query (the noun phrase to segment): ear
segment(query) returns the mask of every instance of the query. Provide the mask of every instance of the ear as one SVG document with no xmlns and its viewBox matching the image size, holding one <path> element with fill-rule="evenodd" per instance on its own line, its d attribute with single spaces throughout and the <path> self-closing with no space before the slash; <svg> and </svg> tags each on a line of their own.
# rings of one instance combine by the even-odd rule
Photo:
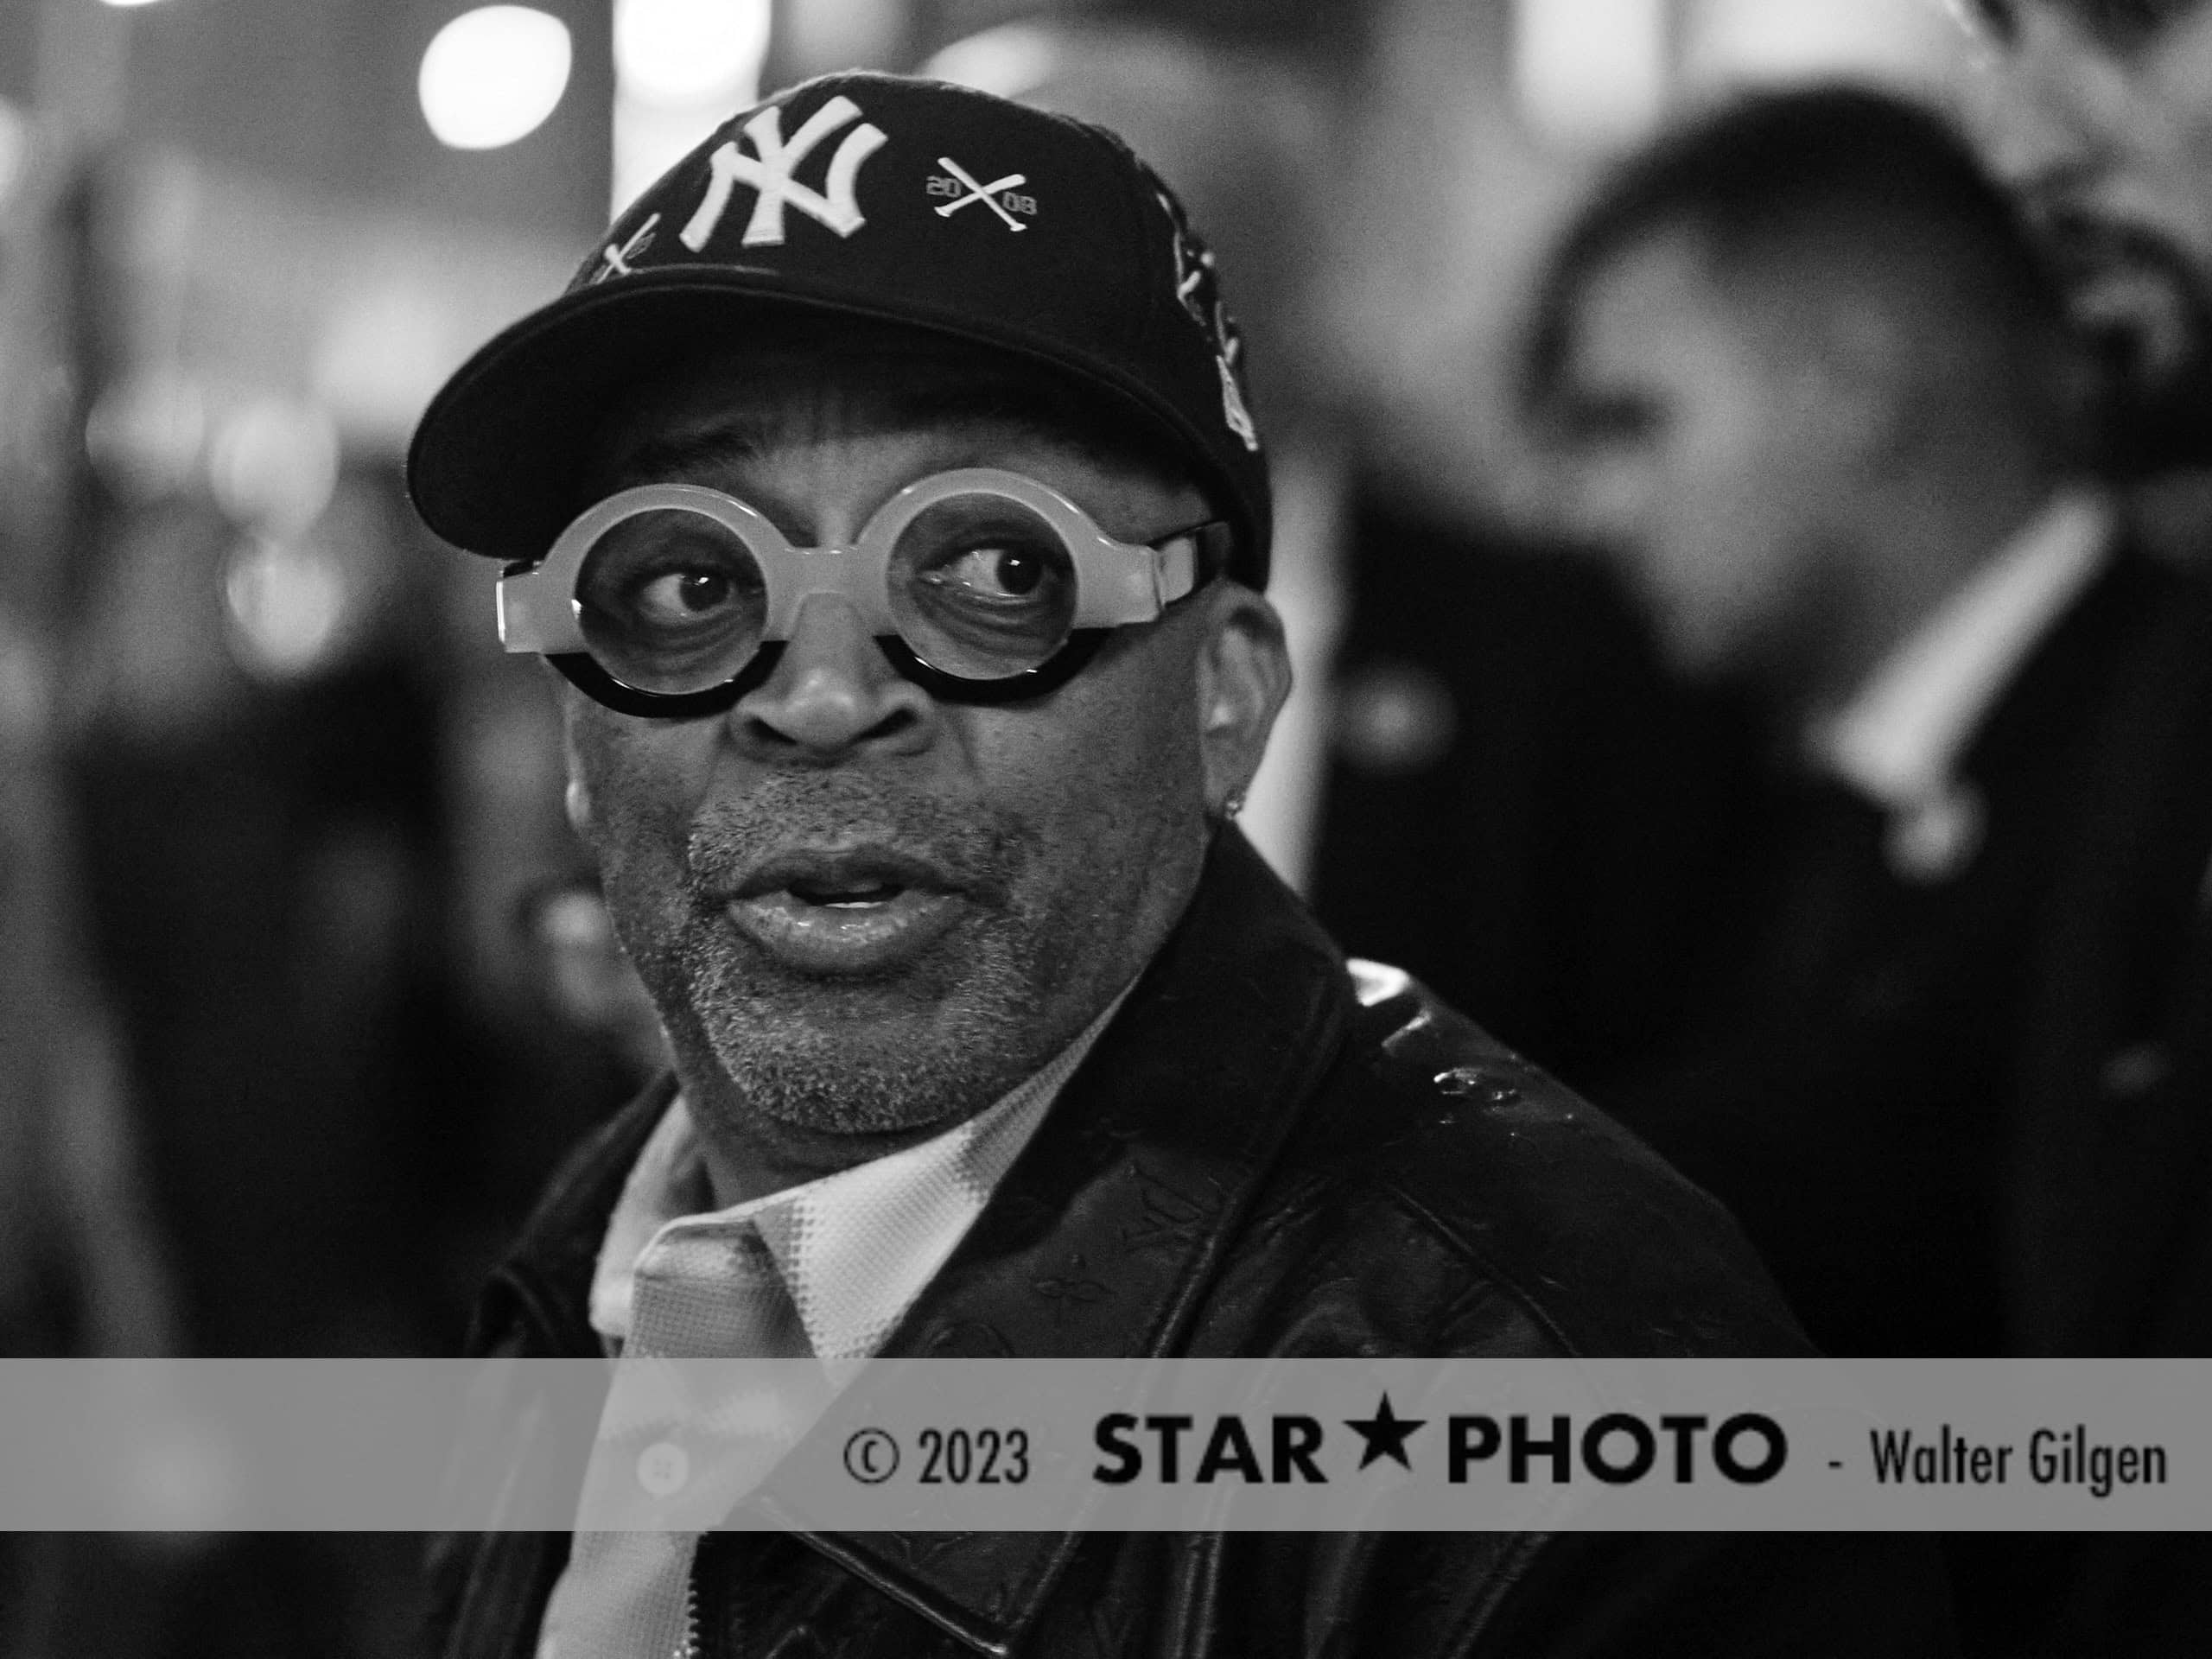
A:
<svg viewBox="0 0 2212 1659">
<path fill-rule="evenodd" d="M 1224 817 L 1231 798 L 1240 799 L 1258 770 L 1272 727 L 1291 689 L 1292 671 L 1281 620 L 1262 594 L 1225 577 L 1211 584 L 1205 595 L 1207 611 L 1197 672 L 1198 709 L 1206 810 L 1211 817 Z"/>
<path fill-rule="evenodd" d="M 564 816 L 573 833 L 588 847 L 595 849 L 594 810 L 579 753 L 576 716 L 583 705 L 578 692 L 542 657 L 537 660 L 557 711 L 566 779 L 563 798 Z"/>
<path fill-rule="evenodd" d="M 588 845 L 592 840 L 593 827 L 592 810 L 588 789 L 575 766 L 571 753 L 564 799 L 565 816 L 574 833 Z"/>
</svg>

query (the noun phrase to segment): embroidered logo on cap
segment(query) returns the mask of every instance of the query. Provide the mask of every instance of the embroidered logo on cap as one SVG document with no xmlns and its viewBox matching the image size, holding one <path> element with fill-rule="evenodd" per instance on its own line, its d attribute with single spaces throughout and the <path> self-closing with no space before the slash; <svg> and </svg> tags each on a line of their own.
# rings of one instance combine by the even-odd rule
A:
<svg viewBox="0 0 2212 1659">
<path fill-rule="evenodd" d="M 1224 423 L 1249 452 L 1258 453 L 1262 443 L 1244 399 L 1238 372 L 1243 342 L 1219 294 L 1215 257 L 1191 227 L 1179 203 L 1163 190 L 1154 193 L 1172 226 L 1173 280 L 1176 297 L 1183 310 L 1211 339 L 1219 374 Z"/>
<path fill-rule="evenodd" d="M 734 138 L 721 144 L 709 156 L 710 176 L 708 190 L 678 238 L 695 253 L 711 239 L 740 182 L 757 192 L 741 244 L 748 247 L 780 245 L 785 240 L 785 208 L 794 207 L 846 238 L 867 223 L 855 194 L 860 168 L 888 139 L 881 130 L 868 122 L 848 131 L 830 157 L 821 191 L 798 182 L 797 169 L 826 138 L 861 118 L 861 111 L 851 99 L 841 95 L 823 103 L 786 143 L 781 133 L 781 107 L 771 105 L 754 115 L 743 128 L 756 153 L 747 156 Z"/>
<path fill-rule="evenodd" d="M 980 183 L 965 168 L 948 156 L 939 156 L 938 163 L 950 177 L 933 176 L 927 181 L 931 194 L 954 195 L 957 198 L 935 209 L 939 217 L 947 217 L 978 201 L 992 210 L 1011 232 L 1022 232 L 1029 228 L 1014 216 L 1017 212 L 1033 215 L 1038 211 L 1035 197 L 1017 194 L 1017 188 L 1027 182 L 1025 174 L 1010 174 L 987 184 Z"/>
<path fill-rule="evenodd" d="M 634 268 L 630 262 L 641 257 L 652 245 L 661 215 L 655 212 L 626 240 L 619 245 L 609 243 L 602 249 L 601 267 L 590 279 L 594 284 L 614 276 L 634 274 Z"/>
<path fill-rule="evenodd" d="M 1261 447 L 1257 429 L 1246 405 L 1229 356 L 1225 353 L 1216 356 L 1219 372 L 1225 423 L 1249 451 L 1257 452 Z"/>
</svg>

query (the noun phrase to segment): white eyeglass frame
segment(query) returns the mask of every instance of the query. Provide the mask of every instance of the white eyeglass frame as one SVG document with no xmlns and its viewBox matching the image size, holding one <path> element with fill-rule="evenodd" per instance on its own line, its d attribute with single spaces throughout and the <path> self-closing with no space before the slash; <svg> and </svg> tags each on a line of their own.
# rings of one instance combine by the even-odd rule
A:
<svg viewBox="0 0 2212 1659">
<path fill-rule="evenodd" d="M 1150 622 L 1199 584 L 1199 536 L 1212 521 L 1175 531 L 1153 543 L 1122 543 L 1106 536 L 1085 512 L 1058 491 L 1020 474 L 994 468 L 963 468 L 931 475 L 904 486 L 874 512 L 849 545 L 796 547 L 764 513 L 733 495 L 695 484 L 653 483 L 623 490 L 589 507 L 567 526 L 540 563 L 509 569 L 497 586 L 499 635 L 505 652 L 548 655 L 588 653 L 577 588 L 586 556 L 608 531 L 629 518 L 658 509 L 695 512 L 725 527 L 753 553 L 762 571 L 768 607 L 760 644 L 790 639 L 804 601 L 818 594 L 836 594 L 851 605 L 872 635 L 899 636 L 889 591 L 890 561 L 900 534 L 920 513 L 949 499 L 969 493 L 997 494 L 1035 512 L 1056 531 L 1069 550 L 1077 579 L 1077 605 L 1071 632 Z"/>
</svg>

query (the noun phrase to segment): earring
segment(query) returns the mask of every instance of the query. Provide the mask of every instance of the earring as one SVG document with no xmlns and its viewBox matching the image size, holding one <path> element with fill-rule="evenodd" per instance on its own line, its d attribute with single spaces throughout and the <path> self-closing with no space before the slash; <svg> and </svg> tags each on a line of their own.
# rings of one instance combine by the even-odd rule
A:
<svg viewBox="0 0 2212 1659">
<path fill-rule="evenodd" d="M 1221 820 L 1225 823 L 1235 820 L 1244 808 L 1246 799 L 1244 789 L 1239 788 L 1232 790 L 1224 800 L 1220 810 Z"/>
</svg>

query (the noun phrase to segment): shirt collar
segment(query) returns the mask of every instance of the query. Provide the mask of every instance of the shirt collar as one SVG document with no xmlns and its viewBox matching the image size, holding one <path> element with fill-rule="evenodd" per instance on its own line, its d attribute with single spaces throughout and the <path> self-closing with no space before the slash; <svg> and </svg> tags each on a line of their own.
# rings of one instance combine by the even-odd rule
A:
<svg viewBox="0 0 2212 1659">
<path fill-rule="evenodd" d="M 591 1325 L 610 1344 L 627 1338 L 639 1264 L 669 1243 L 745 1225 L 756 1229 L 775 1258 L 817 1358 L 835 1361 L 872 1357 L 965 1233 L 1058 1095 L 1122 1005 L 1118 996 L 1052 1062 L 984 1111 L 925 1141 L 814 1180 L 719 1210 L 711 1209 L 703 1151 L 687 1103 L 680 1093 L 671 1102 L 633 1165 L 609 1219 L 588 1295 Z"/>
<path fill-rule="evenodd" d="M 2059 493 L 1881 664 L 1843 709 L 1808 731 L 1806 747 L 1814 764 L 1889 806 L 1910 806 L 1942 794 L 1977 726 L 2028 656 L 2108 560 L 2116 537 L 2117 514 L 2107 498 L 2087 490 Z"/>
</svg>

